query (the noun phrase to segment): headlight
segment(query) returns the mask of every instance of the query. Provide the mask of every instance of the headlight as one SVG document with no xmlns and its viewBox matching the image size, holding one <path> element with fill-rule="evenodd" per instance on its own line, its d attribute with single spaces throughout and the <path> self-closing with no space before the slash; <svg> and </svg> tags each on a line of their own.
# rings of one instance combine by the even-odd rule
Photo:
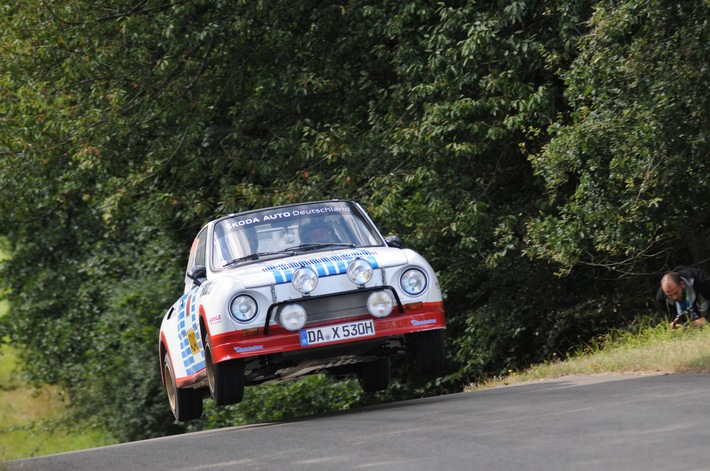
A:
<svg viewBox="0 0 710 471">
<path fill-rule="evenodd" d="M 373 274 L 373 269 L 371 264 L 365 260 L 359 258 L 350 262 L 347 268 L 347 275 L 352 282 L 358 285 L 363 285 L 371 279 Z"/>
<path fill-rule="evenodd" d="M 370 294 L 367 301 L 368 310 L 373 317 L 380 318 L 385 317 L 392 312 L 394 301 L 391 294 L 387 291 L 375 291 Z"/>
<path fill-rule="evenodd" d="M 256 315 L 258 311 L 258 307 L 256 301 L 251 296 L 245 295 L 240 295 L 233 298 L 229 306 L 230 315 L 238 322 L 247 322 L 252 320 Z"/>
<path fill-rule="evenodd" d="M 308 267 L 302 267 L 295 271 L 292 278 L 292 285 L 301 293 L 307 294 L 314 290 L 318 282 L 318 277 L 315 271 Z"/>
<path fill-rule="evenodd" d="M 426 275 L 422 270 L 415 268 L 410 268 L 403 272 L 400 278 L 400 284 L 403 290 L 409 295 L 416 296 L 424 292 L 427 287 L 427 279 Z"/>
<path fill-rule="evenodd" d="M 288 304 L 279 313 L 279 317 L 278 321 L 281 326 L 290 331 L 298 331 L 305 325 L 307 318 L 306 312 L 304 308 L 297 304 Z"/>
</svg>

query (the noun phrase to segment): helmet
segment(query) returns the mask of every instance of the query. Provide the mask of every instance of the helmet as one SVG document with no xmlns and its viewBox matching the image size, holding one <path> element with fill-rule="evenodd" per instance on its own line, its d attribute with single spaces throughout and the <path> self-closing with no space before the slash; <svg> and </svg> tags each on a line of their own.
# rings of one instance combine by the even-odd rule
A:
<svg viewBox="0 0 710 471">
<path fill-rule="evenodd" d="M 321 218 L 317 219 L 305 219 L 299 226 L 299 238 L 301 243 L 313 243 L 334 242 L 336 241 L 336 237 L 331 226 L 327 224 L 325 220 Z"/>
</svg>

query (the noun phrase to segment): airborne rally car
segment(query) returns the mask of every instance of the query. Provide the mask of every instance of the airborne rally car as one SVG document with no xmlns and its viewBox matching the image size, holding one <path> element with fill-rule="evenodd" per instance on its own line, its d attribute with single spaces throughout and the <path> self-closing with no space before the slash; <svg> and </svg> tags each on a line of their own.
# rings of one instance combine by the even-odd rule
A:
<svg viewBox="0 0 710 471">
<path fill-rule="evenodd" d="M 445 324 L 442 295 L 435 273 L 424 258 L 403 246 L 398 236 L 384 239 L 360 205 L 349 201 L 333 200 L 276 207 L 233 214 L 210 222 L 201 229 L 192 245 L 186 272 L 184 293 L 165 314 L 160 331 L 159 350 L 162 378 L 174 416 L 181 422 L 201 417 L 204 397 L 209 394 L 219 406 L 241 402 L 245 386 L 290 380 L 322 371 L 338 377 L 356 376 L 364 392 L 386 390 L 390 377 L 389 356 L 405 354 L 412 356 L 416 371 L 427 374 L 443 369 Z"/>
</svg>

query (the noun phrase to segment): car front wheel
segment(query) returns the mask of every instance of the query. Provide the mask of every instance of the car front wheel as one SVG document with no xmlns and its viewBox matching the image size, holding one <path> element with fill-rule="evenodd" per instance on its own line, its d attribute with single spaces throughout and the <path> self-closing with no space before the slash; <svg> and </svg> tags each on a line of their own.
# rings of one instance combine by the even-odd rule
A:
<svg viewBox="0 0 710 471">
<path fill-rule="evenodd" d="M 197 419 L 202 416 L 203 408 L 203 400 L 201 391 L 193 388 L 178 388 L 176 382 L 171 363 L 167 354 L 164 354 L 163 363 L 166 391 L 171 409 L 176 419 L 180 421 L 187 421 Z"/>
<path fill-rule="evenodd" d="M 389 359 L 385 357 L 371 362 L 361 364 L 360 368 L 357 375 L 358 381 L 361 387 L 364 392 L 373 392 L 385 390 L 389 386 L 390 376 L 390 366 Z"/>
<path fill-rule="evenodd" d="M 205 357 L 207 377 L 211 396 L 217 405 L 226 405 L 235 404 L 241 402 L 243 398 L 245 384 L 244 379 L 244 364 L 242 359 L 236 359 L 215 363 L 211 353 L 211 346 L 209 340 L 205 343 Z"/>
<path fill-rule="evenodd" d="M 415 370 L 421 374 L 431 374 L 439 372 L 444 368 L 445 357 L 444 330 L 431 330 L 427 331 L 414 333 L 407 335 L 407 343 L 413 351 Z"/>
</svg>

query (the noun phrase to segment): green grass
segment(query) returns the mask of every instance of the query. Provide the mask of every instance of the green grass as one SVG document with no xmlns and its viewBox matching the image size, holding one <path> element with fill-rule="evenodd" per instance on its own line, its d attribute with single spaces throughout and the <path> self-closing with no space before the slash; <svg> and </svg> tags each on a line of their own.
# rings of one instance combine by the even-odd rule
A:
<svg viewBox="0 0 710 471">
<path fill-rule="evenodd" d="M 4 468 L 1 464 L 10 460 L 89 448 L 109 444 L 108 435 L 99 430 L 84 430 L 77 432 L 68 429 L 61 420 L 66 412 L 66 402 L 57 388 L 47 386 L 37 389 L 30 387 L 23 378 L 14 350 L 9 345 L 0 345 L 0 469 Z M 6 301 L 0 301 L 0 316 L 5 315 L 8 309 Z"/>
<path fill-rule="evenodd" d="M 617 332 L 606 335 L 561 361 L 554 361 L 534 366 L 522 372 L 509 371 L 507 375 L 469 386 L 468 390 L 481 389 L 522 383 L 544 379 L 575 375 L 617 374 L 666 374 L 690 372 L 710 372 L 710 326 L 698 329 L 687 328 L 674 330 L 663 324 L 645 326 L 636 333 Z"/>
</svg>

